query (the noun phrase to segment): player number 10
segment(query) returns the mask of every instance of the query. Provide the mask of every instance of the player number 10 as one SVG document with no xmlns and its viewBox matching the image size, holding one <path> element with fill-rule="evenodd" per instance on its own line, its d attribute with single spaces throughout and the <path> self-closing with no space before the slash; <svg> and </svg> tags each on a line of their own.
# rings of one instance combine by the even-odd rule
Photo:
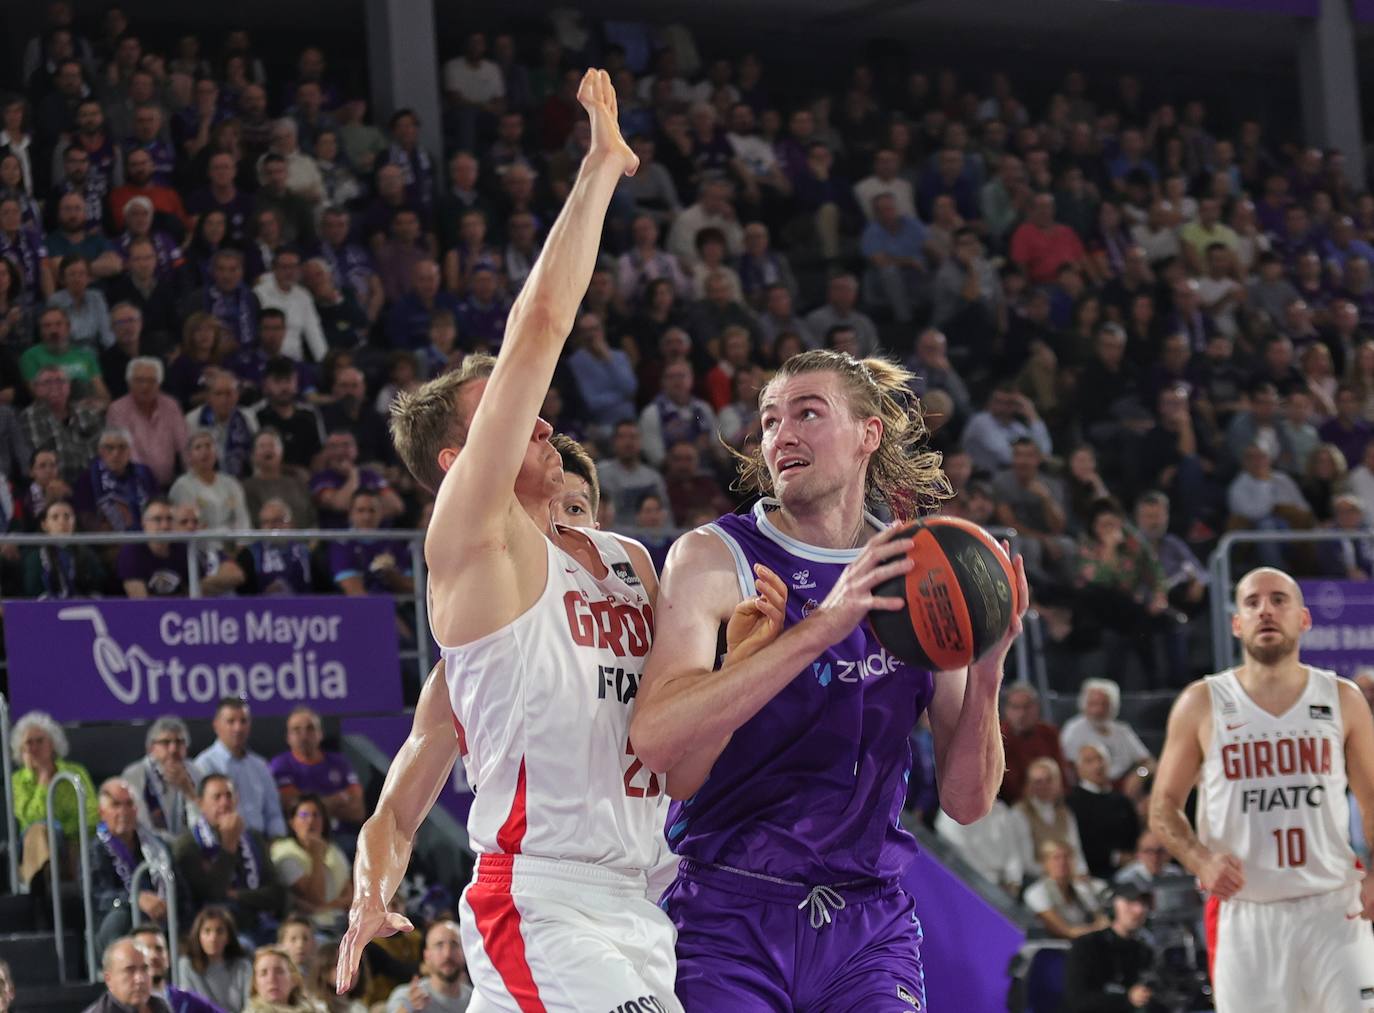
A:
<svg viewBox="0 0 1374 1013">
<path fill-rule="evenodd" d="M 1271 831 L 1275 840 L 1279 868 L 1291 868 L 1304 866 L 1306 861 L 1305 831 L 1301 828 L 1288 828 Z"/>
</svg>

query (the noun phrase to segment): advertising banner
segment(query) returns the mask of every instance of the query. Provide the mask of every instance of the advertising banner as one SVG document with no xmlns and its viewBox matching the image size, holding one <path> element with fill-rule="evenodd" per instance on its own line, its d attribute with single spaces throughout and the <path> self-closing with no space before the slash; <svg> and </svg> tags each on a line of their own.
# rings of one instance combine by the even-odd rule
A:
<svg viewBox="0 0 1374 1013">
<path fill-rule="evenodd" d="M 1300 655 L 1304 662 L 1349 676 L 1359 667 L 1374 666 L 1374 582 L 1304 580 L 1299 583 L 1312 618 L 1312 629 L 1302 637 Z"/>
<path fill-rule="evenodd" d="M 330 714 L 395 711 L 402 707 L 394 601 L 390 597 L 343 597 L 54 601 L 6 601 L 4 608 L 11 708 L 16 716 L 34 708 L 50 712 L 59 722 L 146 719 L 169 713 L 188 718 L 211 716 L 216 700 L 229 695 L 247 700 L 258 714 L 285 714 L 301 703 Z"/>
<path fill-rule="evenodd" d="M 1177 6 L 1228 10 L 1246 14 L 1273 14 L 1300 17 L 1317 17 L 1320 12 L 1320 0 L 1131 0 L 1135 3 L 1157 6 Z M 1355 0 L 1357 7 L 1361 0 Z"/>
</svg>

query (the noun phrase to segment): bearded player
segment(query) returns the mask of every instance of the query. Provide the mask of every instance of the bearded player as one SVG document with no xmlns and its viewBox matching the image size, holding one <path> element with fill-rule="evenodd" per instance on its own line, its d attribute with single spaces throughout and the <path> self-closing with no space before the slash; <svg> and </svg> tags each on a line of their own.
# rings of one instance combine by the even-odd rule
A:
<svg viewBox="0 0 1374 1013">
<path fill-rule="evenodd" d="M 1302 664 L 1298 640 L 1312 625 L 1296 581 L 1277 569 L 1263 568 L 1247 573 L 1237 585 L 1232 630 L 1244 649 L 1241 665 L 1189 685 L 1173 707 L 1152 798 L 1150 824 L 1166 846 L 1210 894 L 1206 914 L 1215 1001 L 1218 1013 L 1257 1013 L 1300 1010 L 1327 1013 L 1374 1012 L 1374 939 L 1368 922 L 1374 915 L 1374 883 L 1359 871 L 1349 842 L 1347 786 L 1360 804 L 1366 834 L 1374 833 L 1374 719 L 1358 687 L 1333 673 Z M 1194 785 L 1199 784 L 1196 834 L 1184 814 L 1183 804 Z"/>
<path fill-rule="evenodd" d="M 672 797 L 667 839 L 683 862 L 663 902 L 678 929 L 678 994 L 688 1011 L 875 1010 L 925 1009 L 919 921 L 898 879 L 915 852 L 915 841 L 900 823 L 911 759 L 909 736 L 923 710 L 931 714 L 943 808 L 966 824 L 988 813 L 1005 770 L 996 706 L 1005 656 L 1021 625 L 1015 607 L 1007 634 L 983 659 L 964 670 L 936 674 L 907 665 L 883 651 L 865 621 L 871 609 L 902 609 L 903 599 L 874 595 L 878 583 L 907 572 L 910 541 L 869 512 L 878 501 L 903 520 L 935 505 L 949 491 L 936 455 L 923 449 L 924 426 L 906 391 L 911 374 L 886 361 L 821 350 L 788 359 L 760 396 L 762 443 L 757 456 L 743 463 L 743 480 L 766 494 L 749 515 L 729 515 L 681 538 L 670 552 L 659 595 L 657 636 L 631 727 L 634 749 L 655 772 L 666 772 Z M 758 614 L 762 647 L 716 661 L 718 632 L 742 603 L 765 600 L 770 571 L 785 581 L 785 619 Z M 1017 559 L 1018 603 L 1029 598 Z"/>
<path fill-rule="evenodd" d="M 675 1009 L 672 925 L 645 895 L 661 829 L 662 799 L 657 779 L 627 750 L 630 707 L 652 636 L 655 577 L 644 547 L 611 534 L 554 525 L 550 502 L 563 488 L 563 469 L 539 410 L 593 269 L 607 207 L 621 175 L 634 173 L 638 161 L 619 134 L 614 91 L 605 71 L 587 71 L 577 96 L 591 118 L 592 142 L 571 192 L 511 313 L 498 359 L 471 357 L 461 367 L 399 398 L 392 412 L 392 431 L 398 452 L 419 481 L 438 493 L 426 540 L 431 626 L 443 657 L 443 684 L 432 678 L 421 699 L 410 740 L 393 765 L 382 801 L 360 836 L 350 928 L 341 946 L 338 985 L 346 986 L 369 939 L 406 927 L 387 907 L 407 867 L 413 833 L 447 779 L 456 752 L 476 793 L 467 827 L 479 863 L 460 905 L 464 949 L 475 989 L 472 1011 Z"/>
</svg>

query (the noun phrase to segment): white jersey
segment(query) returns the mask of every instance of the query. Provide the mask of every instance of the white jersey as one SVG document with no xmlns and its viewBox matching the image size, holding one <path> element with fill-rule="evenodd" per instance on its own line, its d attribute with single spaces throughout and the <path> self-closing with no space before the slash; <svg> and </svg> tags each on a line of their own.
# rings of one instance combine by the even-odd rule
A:
<svg viewBox="0 0 1374 1013">
<path fill-rule="evenodd" d="M 1198 837 L 1205 846 L 1234 854 L 1243 864 L 1245 885 L 1235 899 L 1256 902 L 1281 901 L 1330 892 L 1357 882 L 1359 877 L 1348 834 L 1349 816 L 1343 728 L 1337 675 L 1309 666 L 1307 686 L 1297 701 L 1283 716 L 1273 716 L 1252 702 L 1232 670 L 1206 677 L 1212 704 L 1212 735 L 1205 754 L 1198 810 Z"/>
<path fill-rule="evenodd" d="M 615 536 L 591 529 L 578 529 L 597 548 L 607 573 L 599 579 L 547 538 L 547 583 L 536 604 L 505 627 L 459 648 L 440 646 L 467 779 L 476 795 L 467 821 L 470 840 L 477 853 L 524 855 L 624 869 L 646 870 L 656 862 L 668 803 L 663 784 L 628 748 L 631 708 L 652 640 L 654 617 L 650 602 L 625 549 Z"/>
</svg>

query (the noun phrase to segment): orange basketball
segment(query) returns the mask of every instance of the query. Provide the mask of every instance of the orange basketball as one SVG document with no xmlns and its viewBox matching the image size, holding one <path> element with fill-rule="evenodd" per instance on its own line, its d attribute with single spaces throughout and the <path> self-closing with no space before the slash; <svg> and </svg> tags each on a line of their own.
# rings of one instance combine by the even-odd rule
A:
<svg viewBox="0 0 1374 1013">
<path fill-rule="evenodd" d="M 933 516 L 909 527 L 915 542 L 906 555 L 916 563 L 911 571 L 876 586 L 874 595 L 904 598 L 906 609 L 870 612 L 870 622 L 879 641 L 887 651 L 911 665 L 938 671 L 959 669 L 973 663 L 997 643 L 1010 627 L 1017 604 L 1015 571 L 1006 550 L 980 526 L 958 518 Z"/>
</svg>

